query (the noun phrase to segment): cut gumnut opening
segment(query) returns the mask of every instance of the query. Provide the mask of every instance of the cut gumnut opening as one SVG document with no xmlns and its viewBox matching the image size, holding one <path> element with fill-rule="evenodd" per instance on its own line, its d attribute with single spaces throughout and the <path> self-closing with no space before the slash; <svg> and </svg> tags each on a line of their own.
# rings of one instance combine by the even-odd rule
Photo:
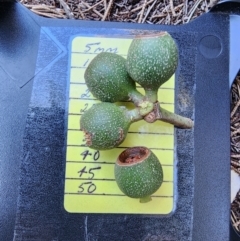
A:
<svg viewBox="0 0 240 241">
<path fill-rule="evenodd" d="M 144 147 L 131 147 L 133 148 L 129 148 L 121 153 L 118 158 L 117 163 L 120 165 L 130 165 L 132 164 L 141 162 L 147 158 L 150 153 L 148 149 Z"/>
</svg>

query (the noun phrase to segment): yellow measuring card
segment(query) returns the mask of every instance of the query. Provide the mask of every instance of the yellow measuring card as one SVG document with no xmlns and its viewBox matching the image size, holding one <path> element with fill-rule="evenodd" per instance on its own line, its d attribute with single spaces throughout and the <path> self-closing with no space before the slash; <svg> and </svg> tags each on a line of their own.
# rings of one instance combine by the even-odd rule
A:
<svg viewBox="0 0 240 241">
<path fill-rule="evenodd" d="M 72 42 L 71 49 L 71 56 L 69 97 L 68 118 L 67 145 L 65 182 L 64 207 L 67 211 L 73 213 L 114 213 L 137 214 L 168 214 L 172 212 L 174 208 L 174 129 L 172 125 L 159 121 L 152 124 L 141 121 L 132 124 L 126 139 L 119 147 L 111 150 L 103 151 L 96 151 L 85 146 L 84 134 L 80 129 L 80 121 L 81 115 L 95 103 L 99 101 L 94 98 L 88 90 L 84 80 L 84 72 L 90 61 L 99 53 L 103 51 L 116 53 L 125 57 L 132 39 L 97 37 L 75 37 Z M 114 165 L 118 155 L 128 147 L 134 146 L 145 146 L 151 149 L 158 157 L 163 167 L 164 176 L 164 180 L 162 185 L 158 191 L 152 195 L 152 201 L 145 203 L 140 203 L 138 199 L 133 199 L 126 196 L 121 192 L 116 183 L 114 177 Z M 175 85 L 174 76 L 159 89 L 159 101 L 162 107 L 170 111 L 174 112 L 174 87 Z M 145 93 L 139 85 L 138 89 L 141 93 Z"/>
</svg>

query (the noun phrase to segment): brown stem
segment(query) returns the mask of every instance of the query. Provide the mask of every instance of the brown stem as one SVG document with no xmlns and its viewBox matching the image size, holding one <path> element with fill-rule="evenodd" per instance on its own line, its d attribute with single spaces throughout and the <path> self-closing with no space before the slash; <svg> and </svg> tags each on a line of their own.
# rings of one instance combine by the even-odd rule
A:
<svg viewBox="0 0 240 241">
<path fill-rule="evenodd" d="M 145 121 L 152 123 L 156 121 L 156 120 L 160 120 L 174 125 L 175 127 L 185 129 L 189 129 L 193 127 L 194 123 L 191 119 L 178 115 L 169 111 L 168 111 L 160 106 L 159 102 L 156 102 L 154 106 L 154 107 L 153 111 L 148 114 L 148 115 L 144 117 Z"/>
</svg>

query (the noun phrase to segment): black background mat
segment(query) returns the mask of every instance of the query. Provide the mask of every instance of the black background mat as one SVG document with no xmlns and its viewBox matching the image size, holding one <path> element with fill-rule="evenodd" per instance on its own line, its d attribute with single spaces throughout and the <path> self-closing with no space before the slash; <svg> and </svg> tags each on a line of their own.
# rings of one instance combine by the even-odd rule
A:
<svg viewBox="0 0 240 241">
<path fill-rule="evenodd" d="M 229 51 L 229 14 L 219 12 L 207 13 L 191 23 L 183 26 L 163 26 L 139 24 L 108 23 L 44 19 L 34 15 L 17 3 L 0 3 L 0 79 L 1 83 L 0 94 L 0 127 L 0 196 L 0 225 L 1 229 L 0 240 L 45 240 L 57 241 L 97 240 L 101 241 L 140 240 L 197 241 L 207 240 L 212 241 L 229 240 L 230 178 L 230 132 Z M 104 35 L 109 37 L 115 35 L 129 36 L 144 31 L 166 30 L 170 32 L 177 42 L 180 52 L 180 64 L 177 71 L 176 86 L 176 102 L 175 111 L 194 119 L 195 125 L 194 130 L 176 130 L 178 168 L 178 197 L 176 211 L 170 217 L 134 215 L 70 214 L 65 211 L 63 205 L 64 191 L 66 131 L 66 111 L 68 96 L 69 46 L 72 36 Z M 187 106 L 184 101 L 188 97 Z"/>
</svg>

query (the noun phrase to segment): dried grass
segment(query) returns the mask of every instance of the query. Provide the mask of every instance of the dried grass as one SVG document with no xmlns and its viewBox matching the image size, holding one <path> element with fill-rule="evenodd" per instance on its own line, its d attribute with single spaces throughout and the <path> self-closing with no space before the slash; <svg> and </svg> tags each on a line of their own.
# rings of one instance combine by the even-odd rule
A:
<svg viewBox="0 0 240 241">
<path fill-rule="evenodd" d="M 240 75 L 238 76 L 237 76 L 232 86 L 231 91 L 231 116 L 230 114 L 231 120 L 231 169 L 233 170 L 240 175 Z M 231 221 L 235 229 L 239 232 L 240 232 L 240 191 L 239 191 L 236 196 L 234 200 L 231 204 Z"/>
<path fill-rule="evenodd" d="M 96 0 L 41 0 L 20 0 L 21 3 L 34 12 L 42 16 L 52 18 L 81 19 L 87 20 L 104 21 L 131 22 L 137 23 L 160 24 L 165 24 L 172 25 L 188 23 L 190 21 L 194 19 L 203 13 L 207 12 L 213 5 L 214 1 L 212 0 L 164 0 L 166 1 L 158 0 Z"/>
</svg>

